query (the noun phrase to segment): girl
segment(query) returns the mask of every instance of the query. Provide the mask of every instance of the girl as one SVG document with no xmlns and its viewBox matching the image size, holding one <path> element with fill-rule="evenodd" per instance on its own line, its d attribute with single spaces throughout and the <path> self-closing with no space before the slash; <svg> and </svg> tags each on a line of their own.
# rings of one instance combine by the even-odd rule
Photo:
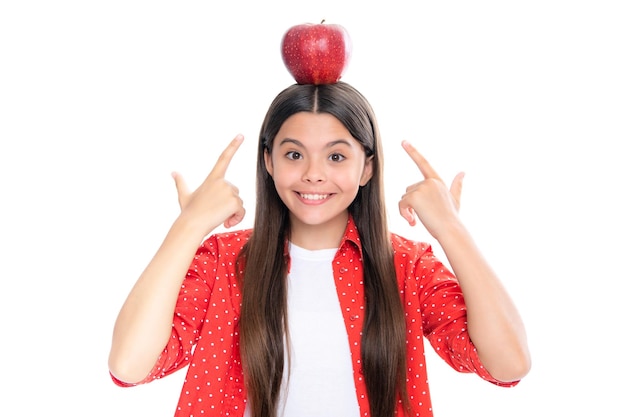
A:
<svg viewBox="0 0 626 417">
<path fill-rule="evenodd" d="M 375 116 L 367 100 L 348 83 L 324 85 L 292 85 L 280 93 L 271 104 L 260 131 L 257 165 L 257 202 L 253 229 L 208 235 L 221 224 L 230 229 L 241 221 L 245 212 L 236 188 L 225 180 L 226 169 L 244 138 L 237 136 L 224 151 L 205 181 L 191 194 L 180 176 L 174 175 L 181 211 L 163 242 L 125 301 L 115 324 L 109 362 L 112 379 L 123 387 L 152 381 L 189 366 L 175 416 L 221 415 L 263 417 L 286 416 L 432 416 L 424 353 L 424 336 L 448 364 L 460 372 L 473 372 L 491 383 L 513 387 L 531 368 L 523 324 L 514 305 L 457 215 L 463 175 L 456 176 L 449 190 L 426 160 L 408 143 L 401 144 L 425 178 L 409 187 L 399 203 L 400 214 L 413 226 L 419 219 L 442 247 L 453 271 L 448 270 L 434 255 L 429 244 L 411 241 L 388 231 L 383 188 L 382 147 Z"/>
</svg>

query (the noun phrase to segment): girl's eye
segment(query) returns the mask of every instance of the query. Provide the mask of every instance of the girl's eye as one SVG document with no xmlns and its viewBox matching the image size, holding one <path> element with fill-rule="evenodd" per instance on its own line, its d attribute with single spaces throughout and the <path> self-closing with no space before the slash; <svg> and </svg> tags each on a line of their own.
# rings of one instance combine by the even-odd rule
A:
<svg viewBox="0 0 626 417">
<path fill-rule="evenodd" d="M 302 156 L 299 152 L 295 151 L 288 151 L 286 155 L 287 158 L 293 160 L 297 160 L 302 158 Z"/>
<path fill-rule="evenodd" d="M 345 158 L 346 157 L 340 154 L 331 154 L 329 158 L 331 161 L 336 162 L 340 162 L 344 160 Z"/>
</svg>

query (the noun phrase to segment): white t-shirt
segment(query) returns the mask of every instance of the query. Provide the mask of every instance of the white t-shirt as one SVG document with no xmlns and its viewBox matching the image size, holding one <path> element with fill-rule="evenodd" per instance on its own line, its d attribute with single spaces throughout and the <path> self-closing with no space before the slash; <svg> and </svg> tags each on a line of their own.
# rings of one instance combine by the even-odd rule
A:
<svg viewBox="0 0 626 417">
<path fill-rule="evenodd" d="M 332 268 L 332 261 L 338 249 L 308 250 L 290 244 L 291 267 L 288 277 L 288 314 L 291 343 L 291 367 L 288 380 L 289 363 L 285 354 L 285 371 L 278 415 L 284 417 L 359 417 L 360 415 L 354 382 L 353 371 L 348 339 L 335 286 Z M 245 413 L 249 416 L 249 408 Z"/>
</svg>

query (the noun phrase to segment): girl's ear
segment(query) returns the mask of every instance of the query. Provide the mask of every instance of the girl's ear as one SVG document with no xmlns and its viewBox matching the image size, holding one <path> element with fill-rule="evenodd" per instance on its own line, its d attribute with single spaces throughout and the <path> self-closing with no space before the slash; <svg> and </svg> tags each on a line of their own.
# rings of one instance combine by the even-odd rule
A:
<svg viewBox="0 0 626 417">
<path fill-rule="evenodd" d="M 373 160 L 374 156 L 372 155 L 366 159 L 365 163 L 361 177 L 360 184 L 360 186 L 365 186 L 373 176 Z"/>
<path fill-rule="evenodd" d="M 265 149 L 264 152 L 264 160 L 266 169 L 270 176 L 273 176 L 273 166 L 271 156 L 267 149 Z"/>
</svg>

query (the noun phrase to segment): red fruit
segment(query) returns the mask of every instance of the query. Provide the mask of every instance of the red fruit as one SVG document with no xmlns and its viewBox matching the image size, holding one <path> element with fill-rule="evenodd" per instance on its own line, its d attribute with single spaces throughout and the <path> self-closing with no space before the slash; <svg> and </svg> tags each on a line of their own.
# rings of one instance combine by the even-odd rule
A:
<svg viewBox="0 0 626 417">
<path fill-rule="evenodd" d="M 283 61 L 287 69 L 298 84 L 331 84 L 339 81 L 349 63 L 352 51 L 351 37 L 343 26 L 336 24 L 324 24 L 323 20 L 320 24 L 307 23 L 296 25 L 287 30 L 283 37 L 281 44 L 281 50 Z"/>
</svg>

